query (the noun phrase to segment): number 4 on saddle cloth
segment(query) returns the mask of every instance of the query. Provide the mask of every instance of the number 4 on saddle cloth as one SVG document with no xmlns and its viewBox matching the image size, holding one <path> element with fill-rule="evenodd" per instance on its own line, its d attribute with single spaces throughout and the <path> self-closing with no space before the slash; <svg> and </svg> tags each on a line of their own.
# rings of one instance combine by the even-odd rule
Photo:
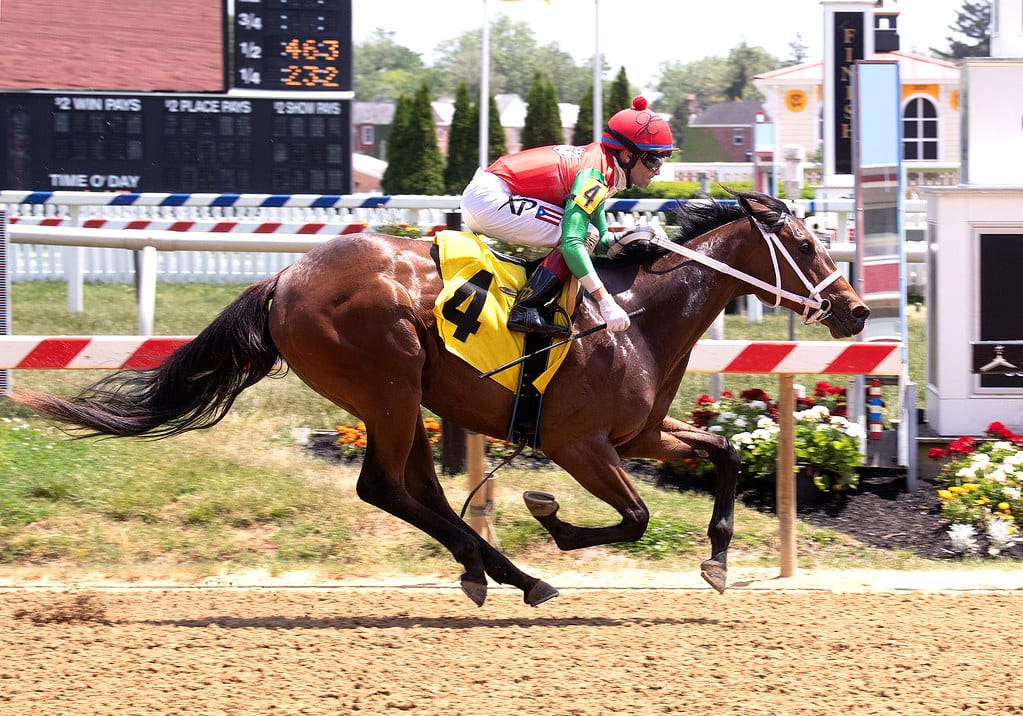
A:
<svg viewBox="0 0 1023 716">
<path fill-rule="evenodd" d="M 435 302 L 434 311 L 440 336 L 447 350 L 461 358 L 482 373 L 520 357 L 548 347 L 554 341 L 551 337 L 513 332 L 506 327 L 507 318 L 517 292 L 526 282 L 530 264 L 495 252 L 474 234 L 450 230 L 437 232 L 434 240 L 443 287 Z M 513 368 L 494 374 L 491 378 L 517 394 L 508 436 L 509 442 L 526 443 L 536 448 L 536 426 L 539 421 L 543 393 L 567 354 L 572 343 L 566 341 L 564 345 L 545 352 Z M 578 290 L 578 282 L 573 277 L 563 289 L 558 303 L 565 309 L 574 305 Z"/>
</svg>

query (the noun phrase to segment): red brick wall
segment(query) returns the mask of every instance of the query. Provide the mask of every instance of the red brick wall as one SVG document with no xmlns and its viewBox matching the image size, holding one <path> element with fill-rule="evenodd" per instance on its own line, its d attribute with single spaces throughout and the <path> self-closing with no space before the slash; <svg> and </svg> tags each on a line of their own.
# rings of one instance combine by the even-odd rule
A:
<svg viewBox="0 0 1023 716">
<path fill-rule="evenodd" d="M 0 0 L 0 89 L 59 89 L 223 91 L 222 49 L 224 0 Z"/>
</svg>

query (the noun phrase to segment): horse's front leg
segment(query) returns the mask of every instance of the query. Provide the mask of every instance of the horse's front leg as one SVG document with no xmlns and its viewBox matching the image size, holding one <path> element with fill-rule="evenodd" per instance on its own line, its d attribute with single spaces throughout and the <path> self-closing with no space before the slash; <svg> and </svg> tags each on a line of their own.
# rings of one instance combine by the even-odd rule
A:
<svg viewBox="0 0 1023 716">
<path fill-rule="evenodd" d="M 596 437 L 591 440 L 575 441 L 569 446 L 547 453 L 550 458 L 569 473 L 581 485 L 592 494 L 612 507 L 621 515 L 621 523 L 605 527 L 580 527 L 561 520 L 557 515 L 559 506 L 552 494 L 528 490 L 523 497 L 530 512 L 550 533 L 561 550 L 570 550 L 625 541 L 636 541 L 644 534 L 649 518 L 649 511 L 639 496 L 629 476 L 623 468 L 614 447 L 604 437 Z"/>
<path fill-rule="evenodd" d="M 725 590 L 727 578 L 727 552 L 734 530 L 734 509 L 736 486 L 740 464 L 739 455 L 730 441 L 689 424 L 672 418 L 665 418 L 659 428 L 646 431 L 617 450 L 622 457 L 644 457 L 676 462 L 693 456 L 711 460 L 715 467 L 717 475 L 716 480 L 714 506 L 708 530 L 712 548 L 711 558 L 701 563 L 701 575 L 718 593 Z"/>
</svg>

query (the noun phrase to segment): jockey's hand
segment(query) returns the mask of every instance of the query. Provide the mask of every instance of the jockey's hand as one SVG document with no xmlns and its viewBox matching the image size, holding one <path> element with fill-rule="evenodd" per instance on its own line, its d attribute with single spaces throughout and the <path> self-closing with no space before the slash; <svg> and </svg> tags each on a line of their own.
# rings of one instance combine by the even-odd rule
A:
<svg viewBox="0 0 1023 716">
<path fill-rule="evenodd" d="M 627 330 L 630 327 L 631 321 L 625 310 L 620 307 L 612 296 L 608 295 L 597 303 L 603 319 L 607 325 L 607 330 L 614 332 Z"/>
<path fill-rule="evenodd" d="M 611 232 L 611 238 L 606 251 L 606 256 L 612 260 L 626 254 L 635 253 L 647 253 L 651 247 L 651 240 L 655 238 L 662 239 L 667 239 L 667 235 L 659 225 L 655 226 L 645 226 L 638 226 L 631 230 L 620 232 Z"/>
</svg>

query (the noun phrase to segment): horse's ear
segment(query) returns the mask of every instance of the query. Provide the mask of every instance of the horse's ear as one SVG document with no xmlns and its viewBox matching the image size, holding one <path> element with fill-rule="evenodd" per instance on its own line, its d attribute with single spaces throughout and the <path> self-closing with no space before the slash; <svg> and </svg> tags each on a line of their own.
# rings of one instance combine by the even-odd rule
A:
<svg viewBox="0 0 1023 716">
<path fill-rule="evenodd" d="M 737 202 L 745 212 L 773 230 L 784 222 L 786 212 L 783 204 L 778 200 L 768 195 L 757 192 L 737 192 L 723 185 L 723 189 L 736 198 Z"/>
<path fill-rule="evenodd" d="M 755 210 L 749 200 L 750 196 L 750 192 L 738 192 L 725 185 L 721 184 L 720 187 L 729 194 L 734 197 L 741 208 L 750 216 L 755 216 Z"/>
</svg>

